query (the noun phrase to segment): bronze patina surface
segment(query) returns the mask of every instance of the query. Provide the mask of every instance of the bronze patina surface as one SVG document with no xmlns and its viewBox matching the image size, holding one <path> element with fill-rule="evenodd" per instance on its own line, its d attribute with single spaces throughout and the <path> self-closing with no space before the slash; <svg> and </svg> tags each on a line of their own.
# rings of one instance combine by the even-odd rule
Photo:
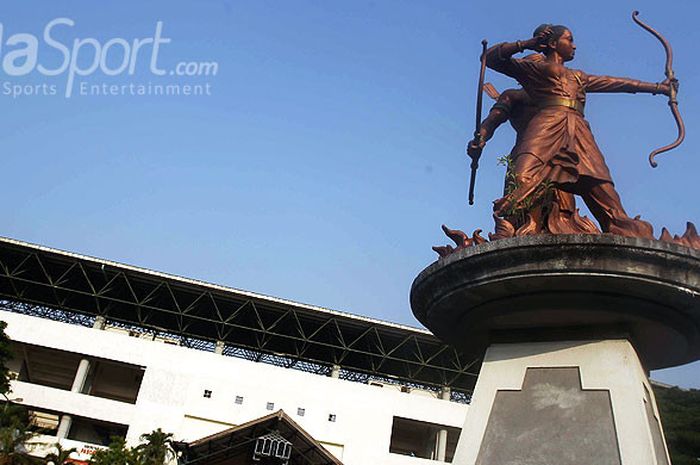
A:
<svg viewBox="0 0 700 465">
<path fill-rule="evenodd" d="M 495 232 L 488 235 L 491 241 L 511 237 L 544 234 L 593 234 L 608 233 L 622 236 L 654 239 L 653 225 L 637 217 L 631 217 L 624 208 L 603 155 L 584 116 L 587 93 L 645 93 L 666 95 L 678 128 L 678 138 L 672 143 L 653 151 L 650 157 L 651 166 L 656 166 L 655 156 L 678 146 L 686 135 L 677 102 L 678 82 L 672 68 L 672 52 L 668 41 L 655 30 L 640 20 L 634 12 L 633 20 L 660 40 L 666 52 L 665 80 L 657 83 L 628 78 L 591 74 L 566 66 L 575 57 L 576 47 L 572 31 L 565 26 L 544 24 L 536 28 L 531 38 L 498 44 L 482 53 L 481 60 L 488 68 L 516 80 L 522 88 L 507 90 L 499 96 L 489 84 L 478 86 L 499 99 L 477 130 L 467 149 L 474 170 L 486 143 L 501 124 L 509 120 L 517 134 L 515 145 L 505 161 L 507 168 L 504 196 L 494 201 Z M 446 233 L 457 245 L 434 248 L 442 258 L 456 251 L 479 243 L 479 229 L 470 237 L 464 233 L 444 227 Z M 673 236 L 664 228 L 659 236 L 660 240 L 700 249 L 700 238 L 694 225 L 689 222 L 685 234 Z M 579 215 L 575 202 L 575 195 L 581 198 L 597 221 L 600 229 L 590 220 Z M 514 55 L 527 50 L 536 52 L 522 58 Z"/>
</svg>

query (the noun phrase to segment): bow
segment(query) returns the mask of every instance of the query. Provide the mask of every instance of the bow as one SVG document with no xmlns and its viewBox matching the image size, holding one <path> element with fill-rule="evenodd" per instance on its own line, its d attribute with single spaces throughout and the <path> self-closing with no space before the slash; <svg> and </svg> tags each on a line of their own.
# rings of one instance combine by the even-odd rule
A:
<svg viewBox="0 0 700 465">
<path fill-rule="evenodd" d="M 659 148 L 651 152 L 649 156 L 649 161 L 652 167 L 657 167 L 657 163 L 655 160 L 656 155 L 673 149 L 679 146 L 685 138 L 685 126 L 679 111 L 677 97 L 678 82 L 672 69 L 673 55 L 672 49 L 669 43 L 661 34 L 638 18 L 639 12 L 633 10 L 632 17 L 633 21 L 657 38 L 663 45 L 666 54 L 665 75 L 669 82 L 670 88 L 668 104 L 674 117 L 678 130 L 678 135 L 676 140 L 670 144 Z"/>
</svg>

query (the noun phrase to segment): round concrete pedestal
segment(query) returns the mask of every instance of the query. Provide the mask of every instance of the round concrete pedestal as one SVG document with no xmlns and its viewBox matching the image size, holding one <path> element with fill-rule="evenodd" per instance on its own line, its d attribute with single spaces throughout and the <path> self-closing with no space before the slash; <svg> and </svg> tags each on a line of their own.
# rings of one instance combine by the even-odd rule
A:
<svg viewBox="0 0 700 465">
<path fill-rule="evenodd" d="M 679 365 L 700 359 L 700 252 L 665 242 L 606 235 L 598 236 L 569 235 L 565 236 L 542 235 L 501 240 L 462 250 L 429 266 L 415 279 L 411 291 L 411 306 L 416 317 L 440 338 L 470 354 L 480 356 L 492 342 L 618 338 L 629 338 L 639 353 L 645 367 L 650 370 Z"/>
<path fill-rule="evenodd" d="M 543 236 L 503 239 L 460 251 L 427 267 L 415 280 L 411 291 L 411 303 L 415 316 L 438 337 L 462 350 L 467 356 L 480 357 L 486 353 L 454 462 L 458 465 L 494 465 L 515 464 L 562 465 L 586 463 L 601 465 L 665 465 L 669 463 L 655 402 L 646 375 L 647 370 L 669 367 L 700 359 L 700 252 L 665 242 L 610 236 Z"/>
</svg>

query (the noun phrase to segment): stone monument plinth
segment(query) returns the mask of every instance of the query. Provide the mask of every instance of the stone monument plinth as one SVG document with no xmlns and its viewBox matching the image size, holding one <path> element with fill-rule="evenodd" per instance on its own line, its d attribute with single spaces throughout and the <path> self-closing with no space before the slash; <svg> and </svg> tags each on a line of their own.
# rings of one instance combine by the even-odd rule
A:
<svg viewBox="0 0 700 465">
<path fill-rule="evenodd" d="M 672 367 L 700 359 L 700 251 L 665 242 L 608 235 L 541 235 L 504 239 L 460 250 L 430 265 L 413 281 L 411 303 L 415 316 L 438 337 L 464 351 L 469 356 L 485 356 L 454 461 L 456 465 L 500 465 L 513 464 L 570 465 L 586 463 L 632 465 L 665 465 L 670 464 L 653 392 L 648 381 L 648 370 Z"/>
</svg>

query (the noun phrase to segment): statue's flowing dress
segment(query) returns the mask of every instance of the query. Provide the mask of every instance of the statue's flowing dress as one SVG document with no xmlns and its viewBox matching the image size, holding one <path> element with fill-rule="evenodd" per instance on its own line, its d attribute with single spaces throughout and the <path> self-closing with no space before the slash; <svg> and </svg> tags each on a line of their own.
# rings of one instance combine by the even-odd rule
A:
<svg viewBox="0 0 700 465">
<path fill-rule="evenodd" d="M 579 180 L 585 176 L 595 183 L 612 183 L 612 178 L 603 156 L 583 115 L 587 92 L 625 92 L 632 93 L 643 90 L 648 84 L 634 79 L 591 75 L 559 65 L 554 65 L 545 61 L 523 60 L 510 57 L 502 58 L 499 45 L 487 51 L 487 64 L 490 68 L 516 79 L 536 104 L 542 107 L 529 123 L 512 154 L 513 169 L 518 182 L 516 188 L 505 197 L 496 202 L 497 211 L 515 208 L 545 182 L 552 183 L 555 187 L 581 195 L 586 195 L 578 189 Z M 555 104 L 557 101 L 565 103 L 569 106 Z"/>
</svg>

